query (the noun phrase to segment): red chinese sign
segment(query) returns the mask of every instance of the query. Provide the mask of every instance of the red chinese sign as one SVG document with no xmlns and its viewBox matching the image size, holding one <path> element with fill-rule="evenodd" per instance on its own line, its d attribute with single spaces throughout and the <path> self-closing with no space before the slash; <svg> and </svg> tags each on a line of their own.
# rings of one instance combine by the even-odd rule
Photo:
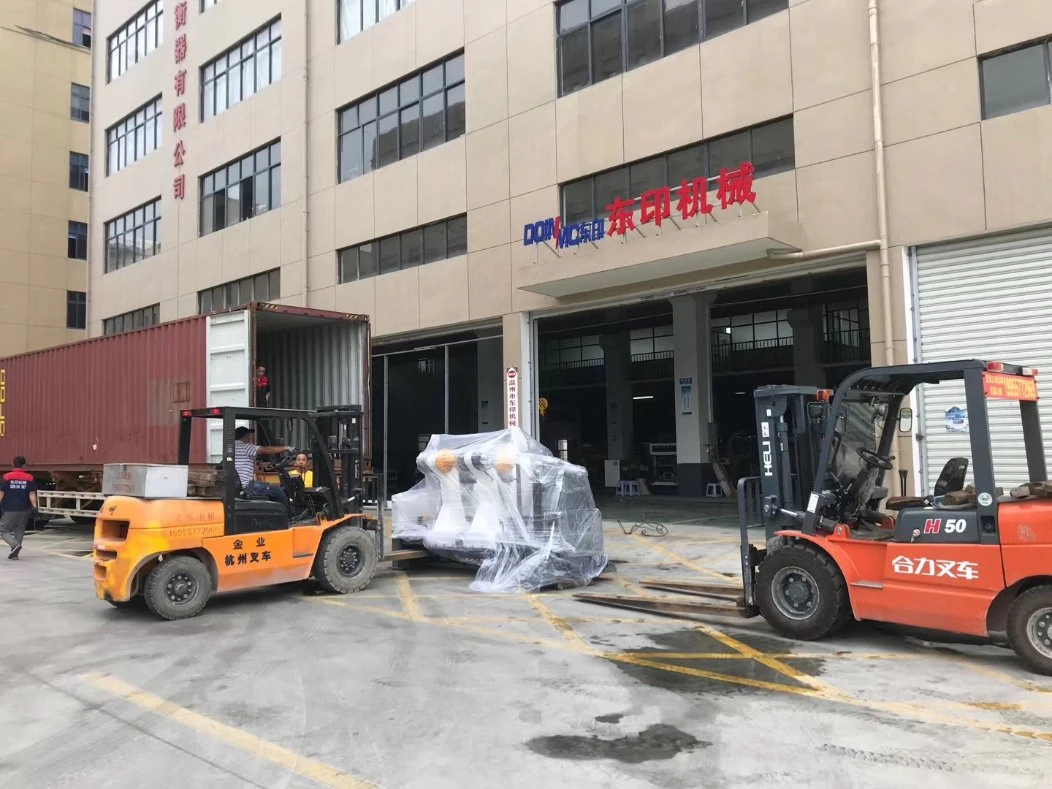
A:
<svg viewBox="0 0 1052 789">
<path fill-rule="evenodd" d="M 1021 401 L 1038 401 L 1038 393 L 1036 381 L 1033 377 L 983 371 L 984 394 L 988 399 Z"/>
<path fill-rule="evenodd" d="M 186 148 L 182 139 L 177 139 L 173 153 L 173 165 L 177 172 L 173 180 L 173 195 L 176 200 L 183 200 L 186 195 L 186 176 L 177 171 L 185 165 Z M 173 131 L 178 132 L 184 129 L 188 123 L 187 105 L 184 99 L 174 106 L 172 115 Z M 175 5 L 174 14 L 176 31 L 183 29 L 188 24 L 188 0 L 182 0 Z M 188 48 L 186 32 L 178 35 L 174 44 L 174 59 L 177 66 L 186 59 Z M 187 69 L 179 69 L 174 76 L 174 88 L 177 99 L 184 97 L 187 89 Z"/>
<path fill-rule="evenodd" d="M 750 162 L 743 162 L 737 170 L 721 169 L 717 187 L 717 197 L 723 210 L 735 205 L 754 204 L 756 197 L 753 187 L 755 168 Z M 708 179 L 699 178 L 692 181 L 681 180 L 675 211 L 685 220 L 713 213 L 713 205 L 708 202 Z M 640 210 L 639 220 L 641 224 L 653 224 L 660 228 L 664 220 L 672 217 L 672 186 L 645 191 L 639 198 Z M 634 214 L 636 200 L 618 197 L 605 208 L 609 215 L 608 236 L 618 235 L 623 236 L 626 232 L 636 229 Z"/>
</svg>

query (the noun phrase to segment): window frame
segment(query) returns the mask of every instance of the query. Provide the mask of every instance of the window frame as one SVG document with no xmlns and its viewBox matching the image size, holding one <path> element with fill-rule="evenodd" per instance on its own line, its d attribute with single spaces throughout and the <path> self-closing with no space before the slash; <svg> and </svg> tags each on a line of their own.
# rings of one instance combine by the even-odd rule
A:
<svg viewBox="0 0 1052 789">
<path fill-rule="evenodd" d="M 279 208 L 281 204 L 281 139 L 277 138 L 200 176 L 198 180 L 198 234 L 202 237 L 251 219 Z M 222 224 L 218 223 L 219 209 L 214 201 L 217 195 L 225 194 L 234 187 L 229 176 L 233 168 L 237 168 L 239 218 L 232 222 L 229 217 L 230 199 L 222 204 Z M 257 199 L 260 193 L 256 189 L 257 178 L 264 175 L 267 188 L 267 207 L 257 211 L 258 204 Z M 251 211 L 246 215 L 246 197 L 251 192 Z M 206 224 L 206 205 L 210 208 L 211 222 Z M 261 157 L 266 153 L 266 164 L 261 166 Z"/>
<path fill-rule="evenodd" d="M 630 40 L 628 22 L 630 9 L 641 8 L 648 0 L 607 0 L 614 4 L 592 15 L 590 4 L 596 0 L 584 0 L 586 8 L 586 20 L 564 30 L 560 27 L 562 8 L 580 0 L 562 0 L 555 5 L 557 88 L 558 96 L 561 97 L 664 58 L 689 48 L 689 43 L 671 52 L 667 50 L 666 26 L 668 13 L 667 0 L 657 0 L 659 21 L 658 32 L 659 55 L 629 68 L 629 44 Z M 619 33 L 620 37 L 621 61 L 620 70 L 597 80 L 595 74 L 593 28 L 616 15 L 620 15 Z M 585 37 L 588 66 L 588 77 L 586 83 L 568 90 L 564 89 L 563 72 L 563 40 L 579 33 L 583 30 L 588 30 Z M 695 3 L 697 18 L 697 40 L 692 43 L 697 44 L 730 32 L 787 9 L 789 0 L 775 0 L 784 6 L 754 19 L 750 18 L 749 7 L 754 0 L 740 0 L 741 24 L 712 36 L 708 35 L 706 19 L 706 7 L 709 0 L 691 0 Z"/>
<path fill-rule="evenodd" d="M 280 277 L 281 269 L 279 267 L 224 283 L 198 291 L 198 314 L 209 314 L 245 306 L 253 301 L 272 302 L 281 298 Z M 258 285 L 265 277 L 267 285 L 267 296 L 262 299 L 257 298 L 256 290 Z M 238 295 L 237 304 L 228 303 L 227 294 L 231 293 L 236 285 Z M 241 297 L 245 290 L 244 285 L 252 285 L 252 298 L 246 299 Z M 215 298 L 217 295 L 221 295 L 223 304 L 217 307 Z"/>
<path fill-rule="evenodd" d="M 112 336 L 155 326 L 160 323 L 159 314 L 159 302 L 144 307 L 107 318 L 103 320 L 103 336 Z"/>
<path fill-rule="evenodd" d="M 73 6 L 72 25 L 72 42 L 75 46 L 79 46 L 88 49 L 92 49 L 93 39 L 93 13 Z M 85 17 L 87 21 L 85 25 Z"/>
<path fill-rule="evenodd" d="M 91 117 L 91 87 L 79 84 L 71 81 L 70 108 L 70 116 L 72 120 L 85 123 L 90 123 Z M 86 109 L 82 108 L 78 108 L 78 103 L 86 101 Z"/>
<path fill-rule="evenodd" d="M 162 96 L 159 94 L 107 128 L 105 132 L 106 156 L 106 173 L 107 177 L 128 168 L 157 150 L 164 144 Z M 139 154 L 138 133 L 142 130 L 143 152 Z M 148 132 L 152 128 L 152 141 Z M 128 155 L 122 157 L 122 150 Z"/>
<path fill-rule="evenodd" d="M 360 281 L 385 274 L 408 270 L 468 254 L 467 235 L 467 214 L 457 214 L 444 219 L 407 229 L 400 232 L 361 242 L 337 250 L 336 261 L 336 271 L 337 285 Z M 394 241 L 398 241 L 399 249 L 398 267 L 386 271 L 382 270 L 380 249 Z M 441 256 L 428 259 L 426 235 L 428 230 L 435 231 L 438 227 L 442 227 L 443 249 Z M 419 240 L 419 261 L 406 264 L 406 251 L 411 248 L 404 243 L 404 238 L 417 236 Z M 462 225 L 463 247 L 457 246 L 454 254 L 450 254 L 452 233 L 455 225 Z M 362 275 L 360 263 L 362 247 L 369 247 L 372 272 Z M 345 265 L 353 255 L 355 272 L 353 277 L 346 276 Z"/>
<path fill-rule="evenodd" d="M 71 291 L 67 290 L 67 305 L 66 328 L 76 330 L 85 330 L 87 321 L 87 293 L 80 291 Z"/>
<path fill-rule="evenodd" d="M 164 45 L 164 21 L 163 0 L 150 0 L 106 39 L 106 82 L 109 83 L 121 77 L 153 52 Z M 139 46 L 140 33 L 142 46 L 141 52 Z"/>
<path fill-rule="evenodd" d="M 396 4 L 394 10 L 381 17 L 381 10 L 385 0 L 357 0 L 359 13 L 358 28 L 354 31 L 343 37 L 343 27 L 341 23 L 343 9 L 348 0 L 336 0 L 336 41 L 337 45 L 348 41 L 377 24 L 414 4 L 416 0 L 390 0 Z M 366 22 L 365 8 L 367 4 L 372 5 L 373 15 L 372 19 Z"/>
<path fill-rule="evenodd" d="M 104 251 L 103 268 L 104 274 L 109 274 L 155 256 L 162 251 L 161 232 L 162 207 L 161 197 L 159 196 L 109 220 L 104 223 Z M 151 227 L 152 244 L 146 245 L 146 227 Z M 137 244 L 141 237 L 142 243 L 141 256 Z M 127 244 L 127 236 L 131 236 L 131 245 Z M 124 246 L 117 246 L 118 241 L 122 241 Z"/>
<path fill-rule="evenodd" d="M 343 183 L 460 138 L 466 134 L 466 88 L 464 51 L 460 50 L 452 54 L 337 109 L 336 114 L 336 171 L 337 183 Z M 428 142 L 425 138 L 425 123 L 424 104 L 437 97 L 442 97 L 442 135 L 440 140 Z M 356 135 L 361 151 L 360 172 L 344 174 L 344 139 Z M 380 124 L 389 118 L 395 121 L 393 142 L 394 158 L 381 163 L 379 154 L 381 141 Z M 416 136 L 415 150 L 403 151 L 403 127 L 406 113 L 415 108 Z M 459 125 L 451 135 L 451 107 L 456 107 L 457 103 L 451 104 L 450 97 L 458 93 L 462 96 L 459 106 L 463 108 L 464 117 L 459 119 Z M 374 133 L 371 146 L 376 155 L 373 161 L 366 151 L 366 130 L 371 127 Z M 427 88 L 427 79 L 439 68 L 442 72 L 440 84 Z M 384 110 L 384 100 L 393 94 L 395 103 Z M 407 96 L 403 99 L 403 89 L 407 90 Z"/>
<path fill-rule="evenodd" d="M 284 65 L 283 16 L 278 15 L 249 33 L 234 44 L 199 67 L 199 121 L 203 123 L 213 119 L 282 80 Z M 261 70 L 256 67 L 264 50 L 267 67 L 266 83 L 261 84 Z M 231 74 L 237 72 L 237 99 L 232 101 Z M 245 75 L 251 65 L 251 93 L 245 93 Z M 227 103 L 220 109 L 218 88 L 221 82 Z"/>
<path fill-rule="evenodd" d="M 88 257 L 88 224 L 72 220 L 68 220 L 67 231 L 67 259 L 87 261 Z"/>
<path fill-rule="evenodd" d="M 719 173 L 712 173 L 711 144 L 728 140 L 744 133 L 749 133 L 750 162 L 754 151 L 754 132 L 784 124 L 792 134 L 792 162 L 763 170 L 757 170 L 753 177 L 757 179 L 795 170 L 795 130 L 793 116 L 786 116 L 684 146 L 653 156 L 627 163 L 560 184 L 560 216 L 567 225 L 605 216 L 605 206 L 599 207 L 596 202 L 596 179 L 623 171 L 629 194 L 622 199 L 631 199 L 638 204 L 640 196 L 631 189 L 631 169 L 657 161 L 663 161 L 664 185 L 670 187 L 674 200 L 680 188 L 680 183 L 673 184 L 668 181 L 669 158 L 704 145 L 705 176 L 710 183 L 719 177 Z M 569 214 L 567 210 L 567 189 L 591 181 L 591 217 L 578 217 Z"/>
<path fill-rule="evenodd" d="M 90 155 L 74 151 L 69 151 L 69 188 L 78 191 L 88 192 L 90 187 Z"/>
<path fill-rule="evenodd" d="M 1043 106 L 1052 105 L 1052 36 L 1047 36 L 1030 41 L 978 57 L 981 120 L 988 120 L 1003 117 Z M 1042 51 L 1045 69 L 1046 95 L 1048 101 L 1043 105 L 1012 110 L 992 115 L 987 113 L 987 88 L 984 67 L 987 62 L 1023 51 L 1034 47 L 1040 47 Z"/>
</svg>

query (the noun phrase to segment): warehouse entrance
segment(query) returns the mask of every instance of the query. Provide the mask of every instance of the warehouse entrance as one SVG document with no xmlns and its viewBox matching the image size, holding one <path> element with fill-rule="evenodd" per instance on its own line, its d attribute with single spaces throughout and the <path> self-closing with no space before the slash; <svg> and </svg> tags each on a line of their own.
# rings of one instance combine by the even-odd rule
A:
<svg viewBox="0 0 1052 789">
<path fill-rule="evenodd" d="M 503 424 L 502 375 L 502 347 L 500 330 L 495 328 L 388 344 L 374 343 L 372 362 L 372 382 L 373 466 L 385 476 L 388 496 L 410 489 L 420 477 L 416 469 L 416 457 L 434 433 L 467 434 L 501 429 Z"/>
<path fill-rule="evenodd" d="M 538 395 L 547 405 L 540 422 L 540 440 L 555 453 L 564 441 L 570 460 L 587 468 L 594 487 L 614 488 L 619 480 L 643 480 L 652 494 L 704 495 L 718 479 L 712 463 L 715 454 L 733 482 L 758 468 L 753 391 L 768 383 L 834 387 L 850 372 L 870 365 L 869 312 L 865 269 L 859 264 L 828 273 L 775 280 L 756 286 L 717 289 L 556 316 L 537 318 Z"/>
</svg>

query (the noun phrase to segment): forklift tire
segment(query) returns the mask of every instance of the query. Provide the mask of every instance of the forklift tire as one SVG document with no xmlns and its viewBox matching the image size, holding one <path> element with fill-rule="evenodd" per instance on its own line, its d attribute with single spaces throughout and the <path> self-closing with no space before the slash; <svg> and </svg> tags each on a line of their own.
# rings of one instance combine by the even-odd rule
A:
<svg viewBox="0 0 1052 789">
<path fill-rule="evenodd" d="M 377 554 L 374 536 L 360 528 L 345 525 L 332 529 L 323 536 L 314 564 L 312 574 L 316 582 L 327 591 L 340 594 L 346 594 L 362 590 L 371 582 L 377 567 Z"/>
<path fill-rule="evenodd" d="M 194 556 L 178 555 L 158 563 L 150 572 L 145 581 L 143 594 L 147 606 L 151 612 L 169 621 L 195 617 L 205 606 L 212 592 L 212 579 L 206 566 Z"/>
<path fill-rule="evenodd" d="M 1045 675 L 1052 675 L 1052 586 L 1044 585 L 1029 589 L 1018 596 L 1010 606 L 1007 618 L 1007 633 L 1010 644 L 1023 663 L 1033 672 Z"/>
<path fill-rule="evenodd" d="M 833 560 L 825 554 L 813 548 L 797 544 L 781 548 L 767 555 L 757 568 L 756 589 L 758 607 L 763 618 L 782 636 L 801 640 L 817 640 L 833 634 L 844 626 L 852 616 L 845 580 Z"/>
</svg>

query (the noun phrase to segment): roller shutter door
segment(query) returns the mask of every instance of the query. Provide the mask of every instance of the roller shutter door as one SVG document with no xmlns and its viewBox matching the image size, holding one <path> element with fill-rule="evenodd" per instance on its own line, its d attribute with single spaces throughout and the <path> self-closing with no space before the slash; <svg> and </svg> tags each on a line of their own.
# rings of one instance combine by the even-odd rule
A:
<svg viewBox="0 0 1052 789">
<path fill-rule="evenodd" d="M 1044 229 L 960 243 L 916 248 L 914 279 L 918 359 L 927 362 L 972 358 L 995 360 L 1039 368 L 1038 382 L 1043 435 L 1047 454 L 1052 432 L 1052 229 Z M 943 384 L 937 387 L 924 387 L 919 415 L 923 467 L 930 492 L 947 458 L 970 455 L 967 429 L 954 409 L 965 409 L 963 384 Z M 1026 480 L 1027 470 L 1017 403 L 990 401 L 989 410 L 996 483 L 1006 490 Z"/>
</svg>

